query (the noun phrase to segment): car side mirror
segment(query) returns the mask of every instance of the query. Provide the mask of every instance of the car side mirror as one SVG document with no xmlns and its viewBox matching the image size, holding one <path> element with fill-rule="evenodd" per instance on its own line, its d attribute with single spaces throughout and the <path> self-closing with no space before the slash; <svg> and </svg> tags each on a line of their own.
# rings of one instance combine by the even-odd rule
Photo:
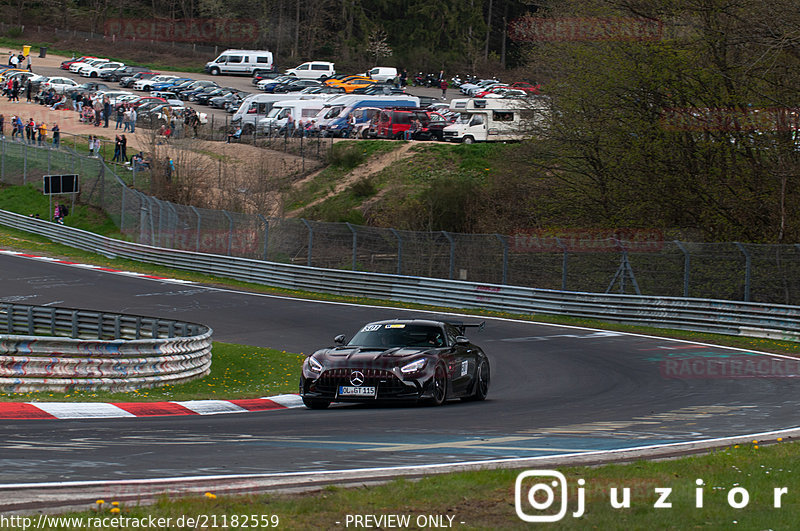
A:
<svg viewBox="0 0 800 531">
<path fill-rule="evenodd" d="M 346 338 L 344 334 L 339 334 L 341 335 L 337 335 L 334 339 L 334 341 L 336 345 L 344 345 L 345 341 Z"/>
<path fill-rule="evenodd" d="M 461 346 L 465 346 L 470 344 L 470 342 L 468 338 L 464 336 L 457 336 L 456 339 L 456 344 Z"/>
</svg>

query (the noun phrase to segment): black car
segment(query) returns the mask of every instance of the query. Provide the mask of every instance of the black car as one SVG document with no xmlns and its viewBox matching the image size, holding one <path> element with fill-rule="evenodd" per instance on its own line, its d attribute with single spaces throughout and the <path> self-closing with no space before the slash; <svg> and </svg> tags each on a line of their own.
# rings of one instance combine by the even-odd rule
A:
<svg viewBox="0 0 800 531">
<path fill-rule="evenodd" d="M 354 94 L 379 95 L 407 94 L 404 89 L 385 84 L 379 84 L 377 83 L 372 85 L 355 89 L 351 92 Z"/>
<path fill-rule="evenodd" d="M 100 91 L 107 91 L 111 90 L 109 86 L 105 84 L 101 83 L 93 82 L 87 82 L 71 88 L 66 91 L 67 94 L 78 93 L 83 94 L 90 93 L 94 93 Z"/>
<path fill-rule="evenodd" d="M 219 87 L 216 82 L 208 80 L 197 80 L 184 87 L 181 87 L 174 90 L 177 94 L 179 99 L 186 100 L 193 94 L 195 94 L 207 87 Z"/>
<path fill-rule="evenodd" d="M 123 77 L 118 81 L 121 87 L 129 88 L 133 86 L 135 82 L 141 79 L 149 79 L 159 74 L 152 72 L 137 72 L 130 76 Z"/>
<path fill-rule="evenodd" d="M 298 92 L 310 87 L 319 87 L 323 84 L 317 80 L 304 79 L 301 79 L 274 86 L 273 93 Z"/>
<path fill-rule="evenodd" d="M 307 358 L 303 364 L 299 390 L 305 405 L 312 409 L 324 409 L 333 402 L 413 401 L 441 405 L 451 398 L 466 400 L 483 400 L 487 396 L 490 380 L 489 360 L 485 353 L 464 336 L 466 327 L 482 327 L 484 323 L 472 324 L 414 319 L 380 321 L 367 324 L 346 344 L 343 334 L 334 339 L 337 346 L 319 350 Z"/>
<path fill-rule="evenodd" d="M 149 72 L 149 68 L 145 67 L 125 65 L 125 66 L 109 70 L 101 70 L 100 77 L 102 80 L 110 82 L 119 82 L 122 78 L 132 76 L 138 72 Z"/>
</svg>

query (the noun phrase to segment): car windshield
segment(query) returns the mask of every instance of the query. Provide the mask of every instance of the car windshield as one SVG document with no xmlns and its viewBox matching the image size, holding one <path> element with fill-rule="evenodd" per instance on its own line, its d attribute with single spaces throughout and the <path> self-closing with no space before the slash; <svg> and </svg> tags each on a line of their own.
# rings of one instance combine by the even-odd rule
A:
<svg viewBox="0 0 800 531">
<path fill-rule="evenodd" d="M 373 348 L 418 347 L 442 347 L 446 344 L 442 328 L 430 325 L 395 323 L 385 323 L 383 324 L 370 324 L 365 326 L 349 341 L 348 346 L 355 346 Z"/>
</svg>

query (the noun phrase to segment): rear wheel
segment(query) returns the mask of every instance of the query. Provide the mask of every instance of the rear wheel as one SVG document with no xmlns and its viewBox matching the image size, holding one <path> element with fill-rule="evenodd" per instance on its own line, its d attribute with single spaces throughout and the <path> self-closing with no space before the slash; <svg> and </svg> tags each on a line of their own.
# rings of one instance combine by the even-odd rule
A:
<svg viewBox="0 0 800 531">
<path fill-rule="evenodd" d="M 482 360 L 479 365 L 476 371 L 476 379 L 474 387 L 474 391 L 471 396 L 463 398 L 464 401 L 484 401 L 488 393 L 490 378 L 490 368 L 488 363 L 486 360 Z"/>
<path fill-rule="evenodd" d="M 432 396 L 428 401 L 428 405 L 433 406 L 441 406 L 446 402 L 447 396 L 447 377 L 444 365 L 440 364 L 436 367 L 432 383 L 433 388 L 432 391 Z"/>
<path fill-rule="evenodd" d="M 310 409 L 317 410 L 324 409 L 328 408 L 331 402 L 327 400 L 306 398 L 305 397 L 302 399 L 305 406 Z"/>
</svg>

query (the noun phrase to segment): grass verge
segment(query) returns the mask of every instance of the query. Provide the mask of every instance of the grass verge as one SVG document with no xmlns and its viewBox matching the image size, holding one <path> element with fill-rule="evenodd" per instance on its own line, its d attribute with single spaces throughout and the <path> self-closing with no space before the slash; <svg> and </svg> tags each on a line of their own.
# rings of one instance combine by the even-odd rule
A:
<svg viewBox="0 0 800 531">
<path fill-rule="evenodd" d="M 210 374 L 201 379 L 185 383 L 121 393 L 98 391 L 76 391 L 65 393 L 46 392 L 0 393 L 0 402 L 137 402 L 256 398 L 297 392 L 301 365 L 305 356 L 273 349 L 214 342 L 212 349 L 213 360 Z"/>
<path fill-rule="evenodd" d="M 705 455 L 662 461 L 560 469 L 567 479 L 568 512 L 565 518 L 547 529 L 795 529 L 800 505 L 800 475 L 794 472 L 800 450 L 799 444 L 782 442 L 767 447 L 751 444 L 725 448 Z M 526 529 L 530 527 L 516 516 L 514 489 L 518 470 L 493 470 L 429 476 L 418 481 L 400 479 L 381 485 L 356 488 L 328 487 L 316 492 L 300 494 L 271 494 L 240 496 L 216 496 L 212 493 L 192 498 L 172 499 L 165 496 L 152 506 L 121 506 L 119 515 L 133 518 L 160 517 L 173 519 L 164 529 L 184 529 L 174 524 L 181 517 L 216 517 L 219 526 L 225 518 L 230 528 L 241 528 L 245 515 L 277 516 L 280 529 L 345 529 L 348 515 L 396 515 L 410 519 L 402 528 L 415 529 L 435 527 L 429 517 L 452 523 L 453 528 L 476 529 Z M 629 489 L 630 508 L 611 508 L 610 488 L 618 488 L 618 500 L 624 500 L 624 489 Z M 571 515 L 578 507 L 578 483 L 579 478 L 584 479 L 585 514 L 577 518 Z M 670 488 L 669 508 L 654 508 L 659 495 L 655 488 Z M 103 510 L 89 510 L 68 516 L 91 518 L 107 514 L 112 501 L 107 499 Z M 775 507 L 775 488 L 787 488 L 789 492 L 781 497 L 781 507 Z M 702 507 L 697 506 L 697 479 L 702 480 Z M 523 482 L 524 492 L 543 478 L 538 476 Z M 736 509 L 731 505 L 743 503 L 744 490 L 750 498 L 745 507 Z M 525 506 L 528 514 L 538 514 L 529 506 Z M 537 501 L 544 502 L 544 496 L 537 496 Z"/>
</svg>

